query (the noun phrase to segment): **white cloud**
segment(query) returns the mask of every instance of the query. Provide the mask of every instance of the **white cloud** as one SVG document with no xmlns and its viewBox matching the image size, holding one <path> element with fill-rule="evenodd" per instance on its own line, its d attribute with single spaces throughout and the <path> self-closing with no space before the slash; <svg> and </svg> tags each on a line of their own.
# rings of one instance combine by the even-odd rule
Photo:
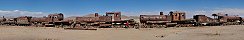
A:
<svg viewBox="0 0 244 40">
<path fill-rule="evenodd" d="M 44 14 L 46 13 L 40 12 L 32 12 L 28 11 L 14 10 L 8 11 L 4 10 L 0 10 L 0 16 L 11 17 L 25 16 L 30 16 L 37 17 L 46 16 Z"/>
</svg>

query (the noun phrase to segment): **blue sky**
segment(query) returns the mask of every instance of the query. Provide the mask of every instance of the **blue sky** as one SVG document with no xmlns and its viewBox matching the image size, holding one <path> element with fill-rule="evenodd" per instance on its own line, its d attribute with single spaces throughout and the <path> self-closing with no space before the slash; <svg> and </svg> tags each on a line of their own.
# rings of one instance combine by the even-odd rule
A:
<svg viewBox="0 0 244 40">
<path fill-rule="evenodd" d="M 215 13 L 211 11 L 218 11 L 239 10 L 243 10 L 244 8 L 244 0 L 0 0 L 0 10 L 3 11 L 26 11 L 31 13 L 32 12 L 36 13 L 41 12 L 40 14 L 43 14 L 41 13 L 47 14 L 61 12 L 68 16 L 80 16 L 88 14 L 97 12 L 98 13 L 103 14 L 106 12 L 116 11 L 120 11 L 125 15 L 131 15 L 133 16 L 143 14 L 158 14 L 158 12 L 162 11 L 166 13 L 168 13 L 168 11 L 185 11 L 190 14 L 192 15 L 199 12 L 200 10 L 200 13 L 203 12 L 202 14 L 211 13 Z M 240 14 L 243 12 L 239 12 L 236 14 Z M 190 18 L 190 15 L 189 16 Z"/>
</svg>

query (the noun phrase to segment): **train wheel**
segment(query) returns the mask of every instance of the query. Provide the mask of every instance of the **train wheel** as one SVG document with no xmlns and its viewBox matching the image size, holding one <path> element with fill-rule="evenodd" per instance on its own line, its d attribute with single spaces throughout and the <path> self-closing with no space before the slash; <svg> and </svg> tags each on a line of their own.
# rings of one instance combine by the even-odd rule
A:
<svg viewBox="0 0 244 40">
<path fill-rule="evenodd" d="M 173 27 L 180 27 L 180 25 L 178 24 Z"/>
<path fill-rule="evenodd" d="M 36 25 L 33 23 L 30 24 L 31 28 L 32 27 Z"/>
<path fill-rule="evenodd" d="M 162 25 L 162 28 L 167 28 L 167 26 L 166 25 Z"/>
<path fill-rule="evenodd" d="M 148 25 L 145 25 L 141 28 L 147 28 Z"/>
<path fill-rule="evenodd" d="M 157 28 L 164 28 L 166 26 L 164 25 L 157 25 Z"/>
</svg>

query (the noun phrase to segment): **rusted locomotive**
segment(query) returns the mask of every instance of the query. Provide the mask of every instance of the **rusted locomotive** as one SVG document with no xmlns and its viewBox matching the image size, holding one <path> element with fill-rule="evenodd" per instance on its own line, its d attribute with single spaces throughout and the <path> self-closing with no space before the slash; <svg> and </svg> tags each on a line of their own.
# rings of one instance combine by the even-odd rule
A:
<svg viewBox="0 0 244 40">
<path fill-rule="evenodd" d="M 25 26 L 30 26 L 31 25 L 40 27 L 39 26 L 45 27 L 44 26 L 46 27 L 59 25 L 64 22 L 60 22 L 63 20 L 63 14 L 61 13 L 57 13 L 55 14 L 51 14 L 47 16 L 49 17 L 38 17 L 40 18 L 36 17 L 26 16 L 22 16 L 14 18 L 3 18 L 6 20 L 2 21 L 1 20 L 1 24 L 6 25 L 12 25 Z"/>
<path fill-rule="evenodd" d="M 111 16 L 98 16 L 98 12 L 97 14 L 96 12 L 94 16 L 96 17 L 76 17 L 75 20 L 75 25 L 74 23 L 75 27 L 89 28 L 97 28 L 101 26 L 107 27 L 105 26 L 111 26 L 111 20 L 112 22 Z"/>
<path fill-rule="evenodd" d="M 140 19 L 141 27 L 145 28 L 150 27 L 151 27 L 151 28 L 155 26 L 156 27 L 166 27 L 166 23 L 170 23 L 171 21 L 170 20 L 170 16 L 168 15 L 163 15 L 163 12 L 160 12 L 160 15 L 140 15 Z"/>
<path fill-rule="evenodd" d="M 225 25 L 238 25 L 242 23 L 243 22 L 242 17 L 236 15 L 232 16 L 230 16 L 227 14 L 223 16 L 218 16 L 219 21 L 224 23 L 222 24 Z"/>
<path fill-rule="evenodd" d="M 121 12 L 106 12 L 106 15 L 104 16 L 98 16 L 98 12 L 97 14 L 96 12 L 94 16 L 96 17 L 76 17 L 75 22 L 75 27 L 90 28 L 121 28 L 126 26 L 127 27 L 132 27 L 130 28 L 135 27 L 136 23 L 135 24 L 134 20 L 121 20 Z"/>
<path fill-rule="evenodd" d="M 185 12 L 173 11 L 175 12 L 172 11 L 168 13 L 170 14 L 168 15 L 163 15 L 163 12 L 160 12 L 160 15 L 140 15 L 140 19 L 141 27 L 145 28 L 149 28 L 160 27 L 158 28 L 165 27 L 173 26 L 176 27 L 182 27 L 193 26 L 195 24 L 194 20 L 189 20 L 184 18 L 187 18 L 185 16 Z"/>
<path fill-rule="evenodd" d="M 238 25 L 242 23 L 243 22 L 242 17 L 238 16 L 228 16 L 228 14 L 222 15 L 224 14 L 217 13 L 219 14 L 213 14 L 211 15 L 215 17 L 213 18 L 211 18 L 204 15 L 196 15 L 193 17 L 196 21 L 197 22 L 201 25 L 205 26 L 204 25 L 212 26 L 225 25 Z"/>
<path fill-rule="evenodd" d="M 23 26 L 28 26 L 32 24 L 31 22 L 31 18 L 33 17 L 27 16 L 20 16 L 22 17 L 17 17 L 16 20 L 16 25 Z"/>
<path fill-rule="evenodd" d="M 49 27 L 62 27 L 64 25 L 69 25 L 73 23 L 68 21 L 63 21 L 64 17 L 65 16 L 61 13 L 56 13 L 54 14 L 49 14 L 46 18 L 45 16 L 43 17 L 38 18 L 36 17 L 31 18 L 30 22 L 33 23 L 34 26 L 39 26 L 37 27 L 41 26 L 40 27 L 42 26 Z"/>
</svg>

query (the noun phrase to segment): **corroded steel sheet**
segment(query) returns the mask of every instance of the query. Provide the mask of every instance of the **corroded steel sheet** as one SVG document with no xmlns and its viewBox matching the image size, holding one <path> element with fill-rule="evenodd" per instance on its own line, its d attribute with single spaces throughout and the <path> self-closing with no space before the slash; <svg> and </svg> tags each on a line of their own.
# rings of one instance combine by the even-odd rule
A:
<svg viewBox="0 0 244 40">
<path fill-rule="evenodd" d="M 76 17 L 76 21 L 79 22 L 94 22 L 99 21 L 99 17 Z"/>
<path fill-rule="evenodd" d="M 104 22 L 112 22 L 112 16 L 100 16 L 99 19 L 99 21 Z"/>
<path fill-rule="evenodd" d="M 166 15 L 140 15 L 140 20 L 142 23 L 146 23 L 148 21 L 171 21 L 167 19 L 170 18 Z"/>
</svg>

